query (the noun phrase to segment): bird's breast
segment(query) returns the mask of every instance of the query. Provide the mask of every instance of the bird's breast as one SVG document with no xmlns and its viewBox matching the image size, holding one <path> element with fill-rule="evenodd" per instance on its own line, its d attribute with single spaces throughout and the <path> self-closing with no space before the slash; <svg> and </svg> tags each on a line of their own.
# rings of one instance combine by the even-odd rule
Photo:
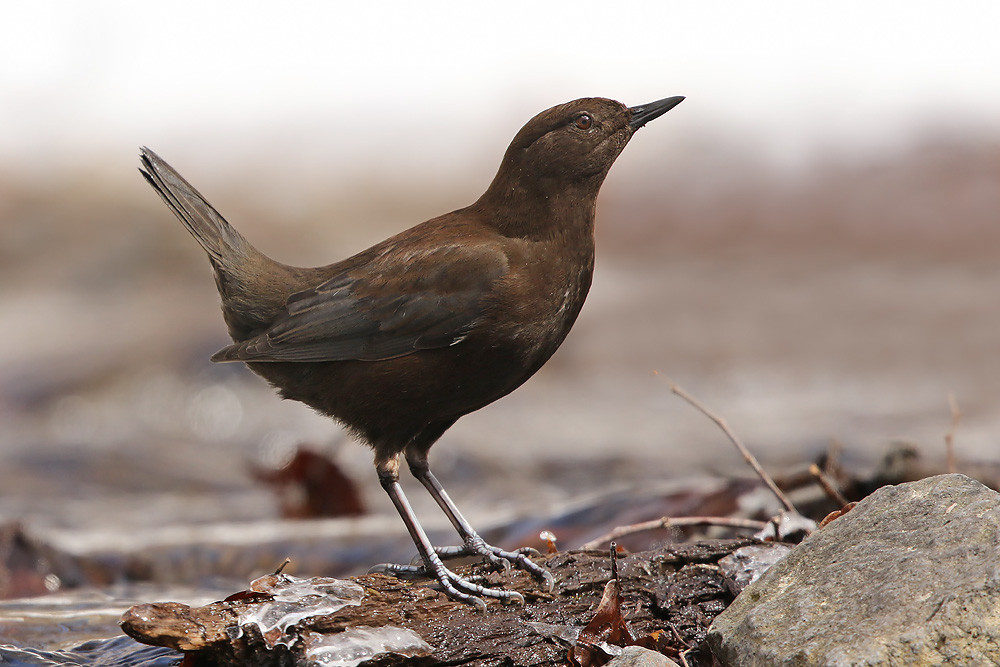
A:
<svg viewBox="0 0 1000 667">
<path fill-rule="evenodd" d="M 561 344 L 575 321 L 584 303 L 591 283 L 593 268 L 593 255 L 566 259 L 562 261 L 526 262 L 519 265 L 499 286 L 485 323 L 498 337 L 509 341 L 516 353 L 539 364 L 544 362 Z"/>
</svg>

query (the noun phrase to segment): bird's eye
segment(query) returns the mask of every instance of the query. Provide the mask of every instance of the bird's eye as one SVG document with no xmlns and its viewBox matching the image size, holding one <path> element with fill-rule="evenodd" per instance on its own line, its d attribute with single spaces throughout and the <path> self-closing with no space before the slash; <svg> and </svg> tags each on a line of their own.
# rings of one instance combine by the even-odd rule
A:
<svg viewBox="0 0 1000 667">
<path fill-rule="evenodd" d="M 582 130 L 587 130 L 591 128 L 593 122 L 592 117 L 588 114 L 580 114 L 574 119 L 574 123 L 576 127 Z"/>
</svg>

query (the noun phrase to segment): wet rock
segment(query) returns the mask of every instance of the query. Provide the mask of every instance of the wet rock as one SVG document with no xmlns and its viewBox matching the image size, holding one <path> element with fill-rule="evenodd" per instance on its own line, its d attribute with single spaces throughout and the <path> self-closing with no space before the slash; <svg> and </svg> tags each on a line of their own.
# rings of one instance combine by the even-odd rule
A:
<svg viewBox="0 0 1000 667">
<path fill-rule="evenodd" d="M 136 605 L 122 617 L 122 630 L 140 642 L 187 651 L 198 664 L 238 664 L 281 665 L 290 660 L 305 660 L 310 653 L 319 661 L 341 664 L 345 657 L 378 654 L 378 664 L 499 664 L 547 667 L 567 664 L 567 650 L 580 643 L 584 633 L 600 661 L 581 664 L 598 664 L 636 642 L 673 657 L 684 651 L 691 666 L 712 664 L 702 643 L 712 618 L 732 599 L 716 564 L 720 558 L 754 541 L 745 539 L 667 546 L 618 558 L 619 588 L 610 611 L 608 605 L 611 560 L 608 553 L 583 551 L 557 553 L 540 561 L 558 580 L 554 593 L 542 591 L 524 571 L 497 572 L 481 564 L 459 568 L 464 574 L 481 577 L 484 585 L 510 587 L 524 594 L 525 605 L 489 603 L 486 614 L 452 600 L 423 581 L 405 581 L 377 574 L 354 578 L 349 582 L 319 579 L 301 580 L 285 575 L 269 575 L 254 582 L 249 590 L 232 595 L 224 602 L 195 607 L 173 603 Z M 336 610 L 316 605 L 329 603 L 332 596 L 344 603 Z"/>
<path fill-rule="evenodd" d="M 140 604 L 132 607 L 122 616 L 122 626 L 126 634 L 144 643 L 166 647 L 181 651 L 197 651 L 216 644 L 228 643 L 231 637 L 228 628 L 238 628 L 239 608 L 235 604 L 217 603 L 194 609 L 186 604 L 174 602 Z"/>
<path fill-rule="evenodd" d="M 251 583 L 250 590 L 235 594 L 223 601 L 196 608 L 174 602 L 135 605 L 123 615 L 122 626 L 126 633 L 138 640 L 183 651 L 196 651 L 219 645 L 239 645 L 254 644 L 243 636 L 248 633 L 259 638 L 268 650 L 280 645 L 287 647 L 299 639 L 288 630 L 305 619 L 334 613 L 344 607 L 359 604 L 365 591 L 355 583 L 329 578 L 302 579 L 276 574 L 261 577 Z"/>
<path fill-rule="evenodd" d="M 748 587 L 714 621 L 707 639 L 715 654 L 729 665 L 967 665 L 1000 664 L 1000 494 L 963 475 L 949 474 L 880 489 L 861 502 L 855 508 L 815 533 Z"/>
<path fill-rule="evenodd" d="M 768 543 L 766 544 L 745 546 L 722 558 L 719 562 L 719 566 L 727 584 L 735 596 L 759 577 L 778 561 L 792 551 L 793 546 L 780 543 Z"/>
<path fill-rule="evenodd" d="M 675 662 L 659 652 L 636 646 L 631 646 L 623 649 L 620 655 L 616 657 L 606 664 L 606 667 L 680 667 Z"/>
</svg>

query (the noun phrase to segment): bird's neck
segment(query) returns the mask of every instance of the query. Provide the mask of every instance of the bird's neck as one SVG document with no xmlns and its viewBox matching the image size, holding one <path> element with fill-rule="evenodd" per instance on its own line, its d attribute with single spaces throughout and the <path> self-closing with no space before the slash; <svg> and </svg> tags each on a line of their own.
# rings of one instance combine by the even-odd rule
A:
<svg viewBox="0 0 1000 667">
<path fill-rule="evenodd" d="M 505 236 L 537 240 L 543 240 L 561 237 L 593 238 L 597 190 L 592 184 L 585 182 L 564 185 L 558 188 L 551 188 L 523 179 L 514 179 L 499 183 L 495 181 L 481 198 L 473 205 L 488 224 Z"/>
</svg>

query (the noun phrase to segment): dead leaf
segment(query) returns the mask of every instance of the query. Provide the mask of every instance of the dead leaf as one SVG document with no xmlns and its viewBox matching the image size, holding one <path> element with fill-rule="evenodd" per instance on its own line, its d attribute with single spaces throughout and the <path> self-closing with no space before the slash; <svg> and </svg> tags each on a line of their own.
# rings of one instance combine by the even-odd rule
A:
<svg viewBox="0 0 1000 667">
<path fill-rule="evenodd" d="M 356 485 L 334 461 L 305 447 L 299 447 L 295 454 L 285 466 L 276 471 L 254 466 L 251 471 L 255 478 L 271 487 L 278 497 L 283 517 L 295 519 L 361 515 L 366 512 Z"/>
<path fill-rule="evenodd" d="M 598 606 L 594 617 L 580 633 L 576 645 L 570 649 L 568 658 L 572 664 L 581 667 L 596 667 L 606 664 L 614 656 L 603 647 L 610 645 L 621 647 L 634 645 L 636 641 L 622 614 L 622 600 L 619 580 L 613 579 L 606 584 L 602 598 Z"/>
<path fill-rule="evenodd" d="M 858 502 L 851 502 L 840 509 L 830 513 L 820 522 L 819 527 L 820 529 L 850 511 Z"/>
</svg>

